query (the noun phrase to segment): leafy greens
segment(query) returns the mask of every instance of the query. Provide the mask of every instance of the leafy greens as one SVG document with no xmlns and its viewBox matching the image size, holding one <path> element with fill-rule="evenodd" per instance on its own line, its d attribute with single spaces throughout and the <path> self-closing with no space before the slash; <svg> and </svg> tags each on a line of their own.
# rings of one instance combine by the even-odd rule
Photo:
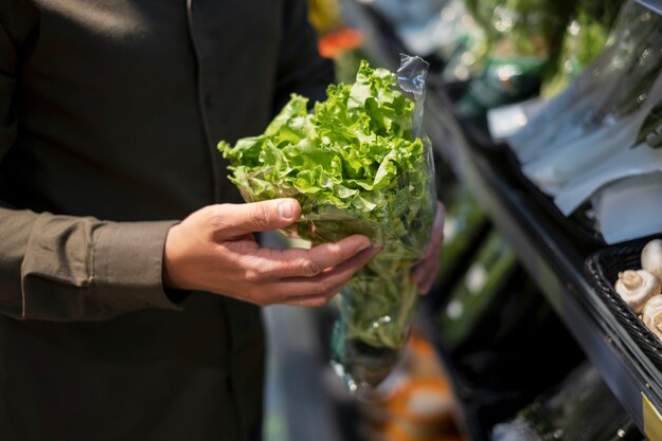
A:
<svg viewBox="0 0 662 441">
<path fill-rule="evenodd" d="M 414 123 L 415 103 L 396 88 L 399 79 L 386 69 L 372 69 L 365 61 L 361 63 L 354 85 L 330 85 L 327 90 L 327 101 L 315 103 L 314 113 L 307 112 L 308 100 L 295 94 L 262 135 L 239 140 L 234 146 L 222 141 L 218 147 L 232 163 L 230 178 L 248 202 L 284 197 L 296 198 L 302 206 L 302 217 L 286 233 L 318 243 L 338 240 L 353 234 L 364 234 L 383 249 L 367 266 L 355 275 L 341 295 L 341 318 L 334 333 L 334 357 L 349 385 L 375 385 L 388 374 L 405 339 L 417 297 L 416 288 L 409 278 L 409 270 L 422 256 L 428 245 L 435 212 L 435 200 L 431 151 L 427 138 L 414 136 L 421 131 Z"/>
</svg>

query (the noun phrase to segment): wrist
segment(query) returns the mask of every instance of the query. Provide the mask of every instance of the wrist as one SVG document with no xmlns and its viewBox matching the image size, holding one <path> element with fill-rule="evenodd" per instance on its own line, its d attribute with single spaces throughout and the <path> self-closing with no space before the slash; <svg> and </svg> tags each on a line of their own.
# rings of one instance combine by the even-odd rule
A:
<svg viewBox="0 0 662 441">
<path fill-rule="evenodd" d="M 163 252 L 162 267 L 162 283 L 165 290 L 184 290 L 188 289 L 181 278 L 177 269 L 179 265 L 179 249 L 181 248 L 178 241 L 178 225 L 174 225 L 169 231 L 167 235 Z"/>
</svg>

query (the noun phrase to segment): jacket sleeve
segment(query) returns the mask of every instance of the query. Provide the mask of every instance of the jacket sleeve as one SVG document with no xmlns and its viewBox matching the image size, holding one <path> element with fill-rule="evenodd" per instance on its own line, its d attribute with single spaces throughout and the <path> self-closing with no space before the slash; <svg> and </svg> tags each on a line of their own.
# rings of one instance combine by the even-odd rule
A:
<svg viewBox="0 0 662 441">
<path fill-rule="evenodd" d="M 332 61 L 319 56 L 317 45 L 317 34 L 308 21 L 306 0 L 284 0 L 282 15 L 283 27 L 283 37 L 281 41 L 279 58 L 278 75 L 276 84 L 275 109 L 277 113 L 287 102 L 291 93 L 297 93 L 307 97 L 313 101 L 323 101 L 326 97 L 325 92 L 328 85 L 334 81 L 334 67 Z"/>
<path fill-rule="evenodd" d="M 180 309 L 169 300 L 164 291 L 161 278 L 163 248 L 168 231 L 175 222 L 123 223 L 104 222 L 96 219 L 64 216 L 13 209 L 0 200 L 0 313 L 19 319 L 37 319 L 59 321 L 103 320 L 128 312 L 147 308 Z M 16 92 L 18 55 L 17 36 L 7 29 L 0 13 L 0 162 L 17 140 Z"/>
</svg>

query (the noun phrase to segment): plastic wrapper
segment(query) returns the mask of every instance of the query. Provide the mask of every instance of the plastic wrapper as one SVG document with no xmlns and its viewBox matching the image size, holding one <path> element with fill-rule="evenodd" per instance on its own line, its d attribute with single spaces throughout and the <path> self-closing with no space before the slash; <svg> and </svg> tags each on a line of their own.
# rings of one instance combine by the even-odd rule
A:
<svg viewBox="0 0 662 441">
<path fill-rule="evenodd" d="M 436 208 L 434 170 L 431 145 L 422 128 L 423 106 L 427 65 L 421 58 L 404 56 L 396 76 L 383 69 L 372 70 L 363 62 L 354 85 L 329 86 L 327 101 L 315 105 L 314 114 L 307 112 L 305 98 L 295 96 L 274 120 L 263 135 L 238 141 L 234 147 L 222 142 L 219 147 L 232 162 L 232 179 L 248 202 L 288 197 L 297 199 L 302 207 L 301 218 L 283 233 L 318 243 L 333 242 L 354 234 L 367 235 L 382 251 L 353 277 L 340 296 L 340 316 L 332 336 L 333 364 L 351 391 L 374 387 L 384 379 L 398 360 L 399 352 L 405 342 L 417 299 L 417 289 L 410 277 L 410 270 L 422 257 L 429 246 Z"/>
<path fill-rule="evenodd" d="M 634 1 L 630 0 L 621 9 L 611 32 L 606 48 L 564 92 L 546 103 L 544 110 L 517 133 L 508 139 L 510 146 L 521 162 L 526 165 L 537 160 L 546 160 L 545 156 L 560 155 L 556 151 L 567 147 L 570 143 L 603 129 L 604 137 L 596 139 L 595 148 L 599 149 L 602 144 L 610 139 L 611 127 L 617 132 L 621 131 L 618 127 L 620 123 L 637 112 L 647 100 L 650 91 L 662 67 L 662 25 L 662 18 Z M 573 153 L 565 152 L 569 159 Z"/>
<path fill-rule="evenodd" d="M 556 72 L 542 84 L 542 95 L 547 98 L 559 94 L 574 79 L 578 77 L 584 69 L 591 62 L 602 52 L 607 41 L 609 31 L 624 0 L 581 0 L 577 4 L 573 17 L 566 29 L 562 44 L 561 53 L 557 62 Z"/>
<path fill-rule="evenodd" d="M 662 232 L 662 169 L 656 172 L 637 176 L 611 184 L 599 191 L 592 199 L 592 204 L 597 222 L 597 228 L 601 233 L 608 244 L 613 244 L 648 236 Z"/>
<path fill-rule="evenodd" d="M 438 53 L 445 62 L 442 77 L 446 83 L 463 82 L 480 73 L 482 59 L 487 49 L 487 43 L 485 31 L 479 26 L 463 0 L 451 0 L 441 12 L 440 17 L 440 32 L 435 39 L 439 47 Z"/>
<path fill-rule="evenodd" d="M 541 81 L 550 60 L 554 54 L 554 48 L 559 44 L 557 40 L 561 30 L 565 25 L 570 8 L 566 2 L 555 0 L 495 0 L 487 1 L 467 0 L 466 4 L 476 20 L 486 33 L 487 37 L 485 47 L 476 55 L 481 58 L 482 71 L 471 83 L 467 91 L 458 104 L 458 110 L 465 117 L 471 119 L 481 119 L 488 109 L 514 102 L 521 101 L 538 93 Z"/>
</svg>

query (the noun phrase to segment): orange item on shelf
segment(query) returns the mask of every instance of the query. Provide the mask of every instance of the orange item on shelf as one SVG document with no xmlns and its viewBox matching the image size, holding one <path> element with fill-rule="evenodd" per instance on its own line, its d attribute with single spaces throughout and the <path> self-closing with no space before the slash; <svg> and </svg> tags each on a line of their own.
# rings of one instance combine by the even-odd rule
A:
<svg viewBox="0 0 662 441">
<path fill-rule="evenodd" d="M 344 28 L 330 33 L 319 39 L 318 49 L 321 56 L 327 58 L 334 58 L 348 51 L 358 48 L 363 44 L 364 40 L 362 33 L 356 30 L 348 28 Z"/>
<path fill-rule="evenodd" d="M 390 384 L 380 392 L 382 398 L 364 407 L 364 414 L 367 419 L 367 432 L 371 434 L 368 440 L 401 441 L 465 441 L 459 433 L 453 419 L 455 411 L 453 393 L 435 352 L 429 342 L 415 332 L 413 332 L 406 348 L 404 361 Z"/>
</svg>

